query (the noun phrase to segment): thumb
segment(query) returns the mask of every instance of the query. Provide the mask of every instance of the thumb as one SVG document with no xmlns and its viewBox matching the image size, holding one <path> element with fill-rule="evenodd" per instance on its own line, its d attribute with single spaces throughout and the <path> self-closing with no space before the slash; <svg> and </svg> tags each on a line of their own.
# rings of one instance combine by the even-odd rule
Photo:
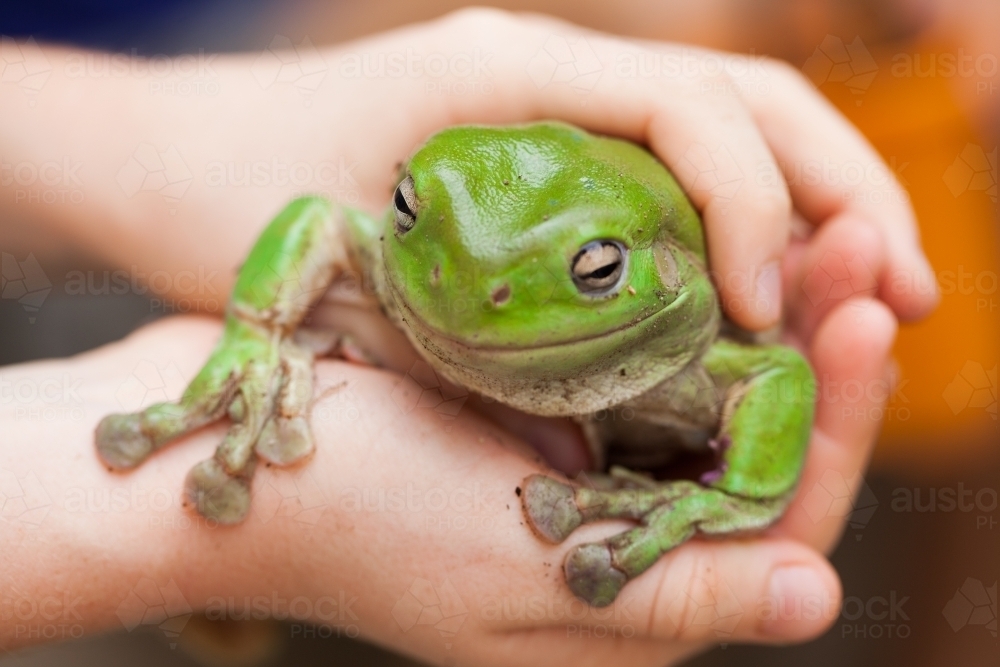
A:
<svg viewBox="0 0 1000 667">
<path fill-rule="evenodd" d="M 618 625 L 635 636 L 658 640 L 693 642 L 743 642 L 782 643 L 808 640 L 824 632 L 840 613 L 841 587 L 837 573 L 821 554 L 798 542 L 789 539 L 763 537 L 744 541 L 692 541 L 665 555 L 651 568 L 626 586 L 612 605 L 603 614 L 597 610 L 582 621 L 583 625 Z"/>
</svg>

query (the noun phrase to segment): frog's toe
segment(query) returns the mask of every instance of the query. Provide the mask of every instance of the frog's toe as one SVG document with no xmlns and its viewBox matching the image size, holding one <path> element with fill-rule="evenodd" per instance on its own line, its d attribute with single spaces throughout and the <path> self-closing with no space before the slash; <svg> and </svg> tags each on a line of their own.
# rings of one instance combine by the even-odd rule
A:
<svg viewBox="0 0 1000 667">
<path fill-rule="evenodd" d="M 238 524 L 244 520 L 251 506 L 250 482 L 248 478 L 231 476 L 215 458 L 200 462 L 189 471 L 185 484 L 185 494 L 188 501 L 194 505 L 199 514 L 222 525 Z"/>
<path fill-rule="evenodd" d="M 301 460 L 311 454 L 314 449 L 313 439 L 308 422 L 305 417 L 299 416 L 290 418 L 277 418 L 269 420 L 263 429 L 256 443 L 255 448 L 256 454 L 266 461 L 283 466 L 292 464 Z"/>
<path fill-rule="evenodd" d="M 576 547 L 569 552 L 564 563 L 564 571 L 568 585 L 576 596 L 595 607 L 602 607 L 611 604 L 628 580 L 627 575 L 613 566 L 611 549 L 606 544 L 585 544 Z"/>
<path fill-rule="evenodd" d="M 573 487 L 543 475 L 532 475 L 525 480 L 522 495 L 522 502 L 525 513 L 533 529 L 544 538 L 554 543 L 563 542 L 584 520 L 575 500 L 575 491 Z"/>
<path fill-rule="evenodd" d="M 141 412 L 132 414 L 112 414 L 103 418 L 96 428 L 95 440 L 99 457 L 109 466 L 116 469 L 130 469 L 138 465 L 150 455 L 155 448 L 151 437 L 143 431 Z"/>
</svg>

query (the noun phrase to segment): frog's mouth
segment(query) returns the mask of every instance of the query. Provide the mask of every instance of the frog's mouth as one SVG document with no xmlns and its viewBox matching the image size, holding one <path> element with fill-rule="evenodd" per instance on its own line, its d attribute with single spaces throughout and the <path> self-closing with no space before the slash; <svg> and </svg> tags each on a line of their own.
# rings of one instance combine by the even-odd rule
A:
<svg viewBox="0 0 1000 667">
<path fill-rule="evenodd" d="M 611 367 L 635 367 L 650 339 L 668 340 L 664 333 L 677 326 L 688 328 L 693 324 L 690 318 L 681 316 L 692 296 L 684 291 L 669 303 L 625 324 L 598 334 L 568 338 L 562 341 L 513 345 L 479 344 L 441 330 L 429 323 L 408 305 L 401 290 L 389 279 L 388 283 L 394 305 L 408 336 L 417 347 L 450 367 L 462 367 L 469 371 L 485 373 L 495 376 L 519 375 L 524 378 L 571 378 Z M 681 345 L 658 346 L 660 355 L 691 358 L 691 347 L 698 349 L 700 336 L 684 337 Z M 704 331 L 714 331 L 709 325 Z"/>
<path fill-rule="evenodd" d="M 570 338 L 560 342 L 529 346 L 475 345 L 437 330 L 399 300 L 397 307 L 406 335 L 429 363 L 458 385 L 530 413 L 549 416 L 579 415 L 598 411 L 634 398 L 676 373 L 698 355 L 715 335 L 711 322 L 695 322 L 677 312 L 689 297 L 684 293 L 672 302 L 638 320 L 598 335 Z M 679 336 L 661 335 L 676 324 L 682 327 L 699 326 L 702 333 L 692 337 L 680 332 Z"/>
<path fill-rule="evenodd" d="M 494 344 L 480 345 L 441 331 L 427 322 L 406 303 L 402 290 L 387 276 L 386 305 L 401 321 L 401 327 L 422 356 L 446 377 L 457 384 L 526 412 L 550 416 L 587 414 L 620 404 L 652 388 L 684 367 L 714 339 L 718 324 L 718 309 L 708 308 L 704 318 L 689 315 L 695 296 L 685 291 L 671 302 L 624 325 L 598 334 L 533 345 L 501 346 Z"/>
<path fill-rule="evenodd" d="M 430 337 L 435 340 L 445 342 L 449 345 L 484 354 L 495 354 L 550 351 L 575 348 L 612 339 L 619 339 L 623 332 L 644 330 L 647 324 L 654 324 L 650 320 L 666 315 L 684 306 L 690 295 L 685 291 L 671 302 L 659 309 L 652 311 L 640 318 L 631 320 L 620 326 L 595 335 L 570 338 L 557 342 L 528 345 L 507 346 L 499 345 L 478 345 L 465 339 L 457 338 L 429 324 L 406 303 L 398 289 L 390 280 L 388 282 L 392 291 L 394 301 L 409 329 L 419 338 Z"/>
</svg>

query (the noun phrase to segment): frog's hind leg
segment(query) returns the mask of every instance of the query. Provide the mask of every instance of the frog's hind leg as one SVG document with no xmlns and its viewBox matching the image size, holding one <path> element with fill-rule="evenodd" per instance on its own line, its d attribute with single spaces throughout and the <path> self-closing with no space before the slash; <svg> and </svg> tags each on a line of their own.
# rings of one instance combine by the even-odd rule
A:
<svg viewBox="0 0 1000 667">
<path fill-rule="evenodd" d="M 641 522 L 636 528 L 599 543 L 577 546 L 568 554 L 564 567 L 569 586 L 579 597 L 597 606 L 610 604 L 623 585 L 652 565 L 659 557 L 699 532 L 718 535 L 760 529 L 779 519 L 795 488 L 808 445 L 816 386 L 807 362 L 792 349 L 777 346 L 745 346 L 719 339 L 701 359 L 713 388 L 724 390 L 719 430 L 714 438 L 720 467 L 697 483 L 687 481 L 657 482 L 632 473 L 624 483 L 597 489 L 572 486 L 539 476 L 528 479 L 523 499 L 526 514 L 539 533 L 559 542 L 581 523 L 602 518 L 627 518 Z"/>
<path fill-rule="evenodd" d="M 730 534 L 737 531 L 762 529 L 779 519 L 791 496 L 762 500 L 731 496 L 717 489 L 703 488 L 661 504 L 644 515 L 640 526 L 597 543 L 579 545 L 570 551 L 565 560 L 564 569 L 567 581 L 574 594 L 594 606 L 605 606 L 611 603 L 625 584 L 654 564 L 662 555 L 689 539 L 697 532 L 704 534 Z"/>
</svg>

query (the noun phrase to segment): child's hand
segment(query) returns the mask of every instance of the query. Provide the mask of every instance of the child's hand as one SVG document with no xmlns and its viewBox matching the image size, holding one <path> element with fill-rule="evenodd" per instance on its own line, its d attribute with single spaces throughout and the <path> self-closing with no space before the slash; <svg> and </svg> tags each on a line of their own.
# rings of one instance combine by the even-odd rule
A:
<svg viewBox="0 0 1000 667">
<path fill-rule="evenodd" d="M 803 306 L 818 316 L 852 294 L 877 295 L 902 319 L 925 315 L 936 303 L 936 285 L 920 247 L 908 196 L 873 149 L 793 68 L 775 61 L 605 35 L 547 18 L 477 9 L 319 51 L 308 65 L 319 88 L 306 92 L 261 75 L 259 54 L 214 57 L 204 69 L 217 94 L 167 95 L 164 90 L 179 90 L 192 63 L 180 61 L 160 80 L 138 65 L 121 76 L 93 77 L 85 63 L 101 57 L 51 49 L 52 77 L 30 100 L 16 86 L 3 89 L 5 117 L 0 133 L 5 162 L 39 165 L 57 155 L 74 167 L 73 197 L 45 197 L 46 180 L 5 179 L 0 199 L 3 218 L 56 225 L 59 238 L 72 238 L 118 265 L 147 276 L 157 270 L 179 279 L 164 282 L 166 293 L 202 310 L 224 303 L 239 263 L 261 227 L 292 195 L 306 191 L 325 192 L 338 201 L 381 210 L 389 201 L 398 164 L 431 133 L 455 123 L 508 123 L 559 118 L 593 130 L 644 142 L 670 167 L 704 216 L 712 266 L 727 314 L 742 326 L 758 330 L 777 323 L 782 304 L 780 266 L 795 215 L 821 230 L 804 247 L 815 263 L 839 247 L 830 238 L 858 230 L 866 251 L 850 277 L 851 290 L 807 303 L 802 274 L 787 284 L 784 297 L 799 319 Z M 189 179 L 187 189 L 174 187 L 170 195 L 133 183 L 136 155 L 155 158 L 158 151 L 181 159 L 170 178 Z M 214 280 L 180 280 L 185 269 Z M 907 275 L 890 290 L 890 276 Z"/>
<path fill-rule="evenodd" d="M 798 496 L 779 523 L 762 536 L 684 543 L 626 586 L 612 607 L 593 609 L 573 597 L 563 578 L 562 561 L 572 546 L 621 531 L 619 521 L 583 526 L 561 545 L 545 544 L 525 524 L 516 489 L 527 475 L 546 470 L 522 443 L 468 409 L 447 421 L 432 409 L 404 409 L 392 397 L 401 378 L 390 372 L 329 360 L 317 365 L 318 398 L 310 414 L 317 450 L 305 466 L 258 471 L 250 517 L 238 527 L 211 526 L 180 503 L 184 472 L 211 453 L 226 427 L 221 423 L 178 441 L 126 476 L 106 471 L 94 454 L 93 429 L 101 416 L 121 408 L 115 397 L 140 363 L 182 374 L 196 371 L 217 339 L 221 325 L 211 319 L 173 318 L 148 326 L 123 341 L 73 358 L 6 367 L 3 379 L 12 387 L 48 387 L 54 378 L 71 378 L 73 396 L 55 396 L 70 405 L 52 404 L 51 390 L 39 391 L 0 406 L 0 467 L 7 492 L 28 489 L 9 502 L 0 533 L 0 589 L 13 592 L 15 603 L 42 610 L 77 635 L 146 622 L 130 601 L 155 587 L 177 587 L 165 615 L 208 610 L 214 618 L 266 614 L 319 624 L 318 633 L 360 636 L 436 664 L 515 665 L 590 664 L 665 665 L 720 641 L 779 643 L 815 638 L 838 616 L 841 592 L 836 574 L 821 553 L 836 543 L 846 517 L 811 518 L 801 501 L 824 474 L 851 481 L 862 472 L 879 423 L 844 415 L 843 406 L 825 399 L 818 402 L 815 428 Z M 833 308 L 808 346 L 816 374 L 835 386 L 855 380 L 866 386 L 882 382 L 894 330 L 892 314 L 873 299 L 857 299 Z M 32 629 L 42 616 L 20 617 L 0 623 L 0 648 L 14 648 L 49 636 Z M 882 405 L 868 394 L 851 409 L 877 412 Z M 75 600 L 71 616 L 55 616 L 64 600 Z M 75 418 L 28 418 L 63 413 Z M 419 617 L 422 604 L 434 608 Z"/>
<path fill-rule="evenodd" d="M 905 194 L 867 143 L 788 66 L 683 47 L 615 38 L 539 17 L 472 9 L 435 21 L 320 51 L 325 76 L 315 92 L 304 98 L 293 86 L 254 77 L 255 56 L 219 56 L 211 64 L 218 95 L 166 96 L 148 75 L 78 76 L 66 64 L 79 53 L 47 49 L 53 75 L 30 101 L 15 87 L 0 88 L 4 117 L 0 138 L 5 163 L 40 166 L 58 156 L 71 166 L 73 197 L 46 199 L 47 179 L 0 180 L 0 220 L 21 222 L 51 239 L 88 248 L 129 271 L 170 276 L 162 295 L 223 306 L 239 263 L 262 226 L 295 192 L 332 190 L 335 199 L 376 210 L 388 203 L 397 166 L 428 134 L 454 123 L 511 123 L 552 117 L 645 143 L 671 168 L 704 216 L 712 267 L 728 315 L 750 329 L 775 324 L 783 300 L 789 315 L 788 337 L 805 350 L 823 382 L 881 383 L 898 318 L 925 315 L 937 299 Z M 357 599 L 348 618 L 315 621 L 357 626 L 365 636 L 430 660 L 490 664 L 665 663 L 719 640 L 715 626 L 699 622 L 694 601 L 716 600 L 718 614 L 736 622 L 726 640 L 787 642 L 816 636 L 834 619 L 840 594 L 835 575 L 818 551 L 831 548 L 844 524 L 838 517 L 812 522 L 797 499 L 781 522 L 765 536 L 743 541 L 692 542 L 670 553 L 624 591 L 618 618 L 580 610 L 561 578 L 562 555 L 573 545 L 546 546 L 524 526 L 513 487 L 538 467 L 511 436 L 464 410 L 455 423 L 400 409 L 390 399 L 396 375 L 334 362 L 319 365 L 320 386 L 348 381 L 357 420 L 323 419 L 336 395 L 319 399 L 313 419 L 318 451 L 308 467 L 274 473 L 275 490 L 292 478 L 319 483 L 326 508 L 318 525 L 305 529 L 290 517 L 253 518 L 236 530 L 174 529 L 187 514 L 174 504 L 155 516 L 147 506 L 116 513 L 70 510 L 68 491 L 152 488 L 178 493 L 185 471 L 219 440 L 218 428 L 186 439 L 125 478 L 105 473 L 93 453 L 92 426 L 114 407 L 113 392 L 140 359 L 198 368 L 219 330 L 214 323 L 177 320 L 149 327 L 127 341 L 71 360 L 4 369 L 34 383 L 63 372 L 84 380 L 84 420 L 25 421 L 4 407 L 0 469 L 37 476 L 54 505 L 40 531 L 8 530 L 0 573 L 33 599 L 83 590 L 87 628 L 114 627 L 117 606 L 142 577 L 176 582 L 191 605 L 201 609 L 214 597 L 320 598 L 341 591 Z M 845 407 L 821 396 L 801 495 L 829 470 L 850 481 L 863 469 L 878 426 L 875 403 Z M 442 590 L 447 578 L 469 614 L 455 637 L 400 621 L 392 611 L 418 579 Z M 372 510 L 343 504 L 350 494 L 411 488 L 425 496 L 463 499 L 476 488 L 491 500 L 470 513 L 458 506 Z M 120 176 L 136 154 L 179 155 L 191 183 L 171 197 Z M 415 69 L 401 77 L 353 74 L 346 64 L 406 53 L 456 63 L 442 78 Z M 804 285 L 831 253 L 860 268 L 846 292 L 810 299 Z M 460 95 L 440 84 L 462 82 L 466 64 L 478 55 L 489 93 Z M 814 225 L 817 233 L 788 245 L 794 214 Z M 606 523 L 577 530 L 573 544 L 617 530 Z M 541 600 L 542 615 L 510 616 L 506 611 Z M 791 619 L 768 617 L 772 609 L 820 610 Z M 890 276 L 907 273 L 910 289 L 890 290 Z M 547 70 L 567 45 L 570 69 Z M 313 175 L 304 182 L 289 176 L 293 165 Z M 591 73 L 568 84 L 559 79 L 565 72 Z M 0 645 L 13 641 L 12 629 L 0 625 Z"/>
</svg>

